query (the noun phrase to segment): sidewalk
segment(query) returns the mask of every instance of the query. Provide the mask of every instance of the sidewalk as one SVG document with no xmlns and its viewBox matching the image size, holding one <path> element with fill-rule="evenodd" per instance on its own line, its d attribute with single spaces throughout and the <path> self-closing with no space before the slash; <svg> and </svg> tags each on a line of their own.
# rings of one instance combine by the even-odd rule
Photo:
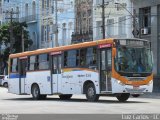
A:
<svg viewBox="0 0 160 120">
<path fill-rule="evenodd" d="M 156 92 L 152 92 L 154 93 L 147 93 L 140 95 L 139 99 L 140 98 L 147 98 L 160 99 L 160 93 Z"/>
</svg>

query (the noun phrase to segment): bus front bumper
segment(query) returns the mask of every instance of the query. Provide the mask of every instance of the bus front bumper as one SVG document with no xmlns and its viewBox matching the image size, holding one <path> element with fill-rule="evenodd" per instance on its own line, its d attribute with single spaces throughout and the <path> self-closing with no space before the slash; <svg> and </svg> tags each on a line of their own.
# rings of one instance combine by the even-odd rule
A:
<svg viewBox="0 0 160 120">
<path fill-rule="evenodd" d="M 153 80 L 150 81 L 149 84 L 145 85 L 134 86 L 132 85 L 126 85 L 115 79 L 112 79 L 112 93 L 123 93 L 138 94 L 142 94 L 148 92 L 152 92 L 153 88 Z"/>
</svg>

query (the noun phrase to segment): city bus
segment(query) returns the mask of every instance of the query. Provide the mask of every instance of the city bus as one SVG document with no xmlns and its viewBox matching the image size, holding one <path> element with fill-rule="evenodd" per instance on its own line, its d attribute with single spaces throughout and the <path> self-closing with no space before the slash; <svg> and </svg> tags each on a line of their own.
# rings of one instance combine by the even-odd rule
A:
<svg viewBox="0 0 160 120">
<path fill-rule="evenodd" d="M 115 96 L 120 102 L 126 102 L 131 95 L 136 97 L 143 93 L 152 92 L 153 84 L 153 75 L 152 71 L 153 65 L 153 60 L 150 41 L 142 39 L 116 39 L 110 38 L 106 39 L 81 43 L 66 46 L 62 46 L 51 48 L 41 49 L 14 54 L 9 55 L 9 80 L 8 89 L 9 93 L 21 95 L 28 95 L 32 94 L 33 99 L 36 100 L 45 99 L 49 95 L 59 95 L 60 99 L 66 100 L 71 98 L 75 94 L 80 95 L 85 94 L 88 101 L 97 101 L 100 96 L 104 96 L 111 95 Z"/>
</svg>

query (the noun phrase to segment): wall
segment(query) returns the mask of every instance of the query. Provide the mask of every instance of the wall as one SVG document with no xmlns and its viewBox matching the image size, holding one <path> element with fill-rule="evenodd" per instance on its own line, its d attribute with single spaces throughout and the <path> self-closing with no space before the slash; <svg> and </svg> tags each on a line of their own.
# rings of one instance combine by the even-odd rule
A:
<svg viewBox="0 0 160 120">
<path fill-rule="evenodd" d="M 108 38 L 112 37 L 117 38 L 117 37 L 124 38 L 129 38 L 133 37 L 132 32 L 132 13 L 132 5 L 130 0 L 114 0 L 112 1 L 106 0 L 104 1 L 108 1 L 109 4 L 106 4 L 105 7 L 105 37 Z M 101 25 L 97 23 L 99 22 L 100 24 L 102 21 L 102 7 L 99 6 L 102 4 L 99 0 L 94 0 L 93 3 L 93 37 L 94 40 L 101 39 L 102 37 L 102 32 Z M 120 20 L 124 22 L 124 26 L 122 27 L 120 27 L 121 21 L 120 23 L 119 18 L 121 17 L 125 17 L 125 20 Z M 124 28 L 124 31 L 122 35 L 120 32 L 119 32 L 121 28 Z M 111 24 L 106 21 L 110 21 L 108 20 L 112 19 L 114 21 Z M 116 2 L 121 4 L 115 4 Z M 125 5 L 127 6 L 122 6 Z M 110 31 L 111 28 L 111 33 Z M 112 34 L 109 34 L 110 33 Z"/>
</svg>

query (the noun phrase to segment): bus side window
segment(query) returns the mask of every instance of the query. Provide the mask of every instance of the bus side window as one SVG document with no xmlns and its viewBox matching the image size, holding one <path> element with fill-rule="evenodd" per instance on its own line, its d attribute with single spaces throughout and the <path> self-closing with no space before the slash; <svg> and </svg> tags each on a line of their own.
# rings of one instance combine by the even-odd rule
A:
<svg viewBox="0 0 160 120">
<path fill-rule="evenodd" d="M 39 70 L 45 70 L 49 69 L 49 55 L 47 54 L 40 54 L 39 57 L 37 64 L 37 67 L 39 67 Z"/>
<path fill-rule="evenodd" d="M 86 55 L 87 49 L 85 48 L 83 49 L 81 49 L 80 52 L 80 64 L 81 66 L 85 66 L 86 64 Z"/>
<path fill-rule="evenodd" d="M 76 50 L 76 66 L 79 66 L 80 59 L 80 55 L 79 50 Z"/>
<path fill-rule="evenodd" d="M 66 50 L 64 53 L 64 67 L 67 67 L 67 58 L 68 52 Z"/>
<path fill-rule="evenodd" d="M 77 50 L 72 50 L 68 51 L 65 51 L 64 54 L 64 67 L 76 67 L 78 63 L 76 62 L 78 62 L 77 59 Z"/>
<path fill-rule="evenodd" d="M 86 64 L 89 68 L 94 69 L 98 68 L 97 67 L 97 51 L 96 47 L 90 47 L 92 48 L 87 48 L 86 59 Z"/>
<path fill-rule="evenodd" d="M 13 58 L 12 60 L 11 58 L 11 70 L 9 71 L 14 72 L 18 72 L 18 63 L 17 58 Z"/>
<path fill-rule="evenodd" d="M 28 70 L 31 71 L 35 70 L 35 66 L 36 68 L 35 64 L 36 60 L 36 56 L 30 56 L 28 59 Z"/>
</svg>

